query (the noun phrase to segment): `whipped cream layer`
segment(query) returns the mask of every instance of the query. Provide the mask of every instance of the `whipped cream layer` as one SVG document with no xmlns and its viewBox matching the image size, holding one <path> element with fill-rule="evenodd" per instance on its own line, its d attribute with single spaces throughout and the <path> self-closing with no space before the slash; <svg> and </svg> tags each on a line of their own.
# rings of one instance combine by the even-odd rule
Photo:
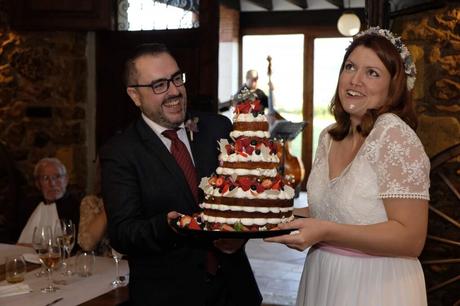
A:
<svg viewBox="0 0 460 306">
<path fill-rule="evenodd" d="M 229 175 L 246 176 L 250 175 L 252 176 L 271 177 L 275 177 L 277 174 L 277 169 L 265 169 L 259 168 L 253 169 L 231 168 L 219 167 L 216 169 L 216 173 L 220 175 Z"/>
<path fill-rule="evenodd" d="M 251 113 L 244 114 L 240 113 L 241 114 L 235 114 L 233 118 L 233 122 L 265 122 L 267 121 L 267 117 L 263 114 L 261 114 L 259 113 L 256 117 Z"/>
<path fill-rule="evenodd" d="M 279 190 L 269 189 L 263 192 L 259 193 L 256 191 L 250 189 L 246 191 L 239 187 L 227 191 L 223 193 L 221 193 L 219 188 L 215 188 L 208 183 L 209 178 L 205 177 L 206 178 L 202 178 L 199 186 L 204 192 L 207 195 L 219 197 L 225 196 L 226 197 L 238 198 L 251 199 L 265 199 L 278 200 L 276 199 L 284 200 L 288 200 L 293 199 L 295 194 L 295 190 L 291 187 L 285 184 L 283 190 Z"/>
<path fill-rule="evenodd" d="M 230 133 L 230 137 L 234 139 L 235 139 L 242 136 L 251 137 L 268 138 L 270 137 L 270 133 L 267 131 L 239 131 L 235 130 L 231 132 Z"/>
<path fill-rule="evenodd" d="M 267 224 L 277 224 L 290 222 L 294 219 L 293 215 L 287 218 L 228 218 L 209 216 L 203 213 L 201 215 L 202 220 L 208 222 L 226 224 L 234 224 L 239 222 L 246 226 L 250 226 L 254 225 L 263 226 Z"/>
<path fill-rule="evenodd" d="M 229 155 L 227 153 L 223 153 L 219 155 L 219 160 L 226 162 L 262 162 L 279 163 L 280 160 L 276 154 L 258 154 L 260 155 L 254 154 L 243 156 L 244 155 L 234 153 Z M 268 151 L 266 147 L 264 148 Z"/>
<path fill-rule="evenodd" d="M 259 148 L 261 154 L 257 154 L 253 151 L 252 154 L 242 154 L 234 153 L 228 154 L 225 147 L 230 144 L 227 139 L 222 139 L 218 142 L 219 146 L 220 154 L 218 158 L 222 161 L 227 162 L 266 162 L 279 163 L 279 159 L 277 154 L 271 154 L 270 149 L 263 144 Z"/>
<path fill-rule="evenodd" d="M 249 212 L 272 213 L 280 213 L 292 211 L 295 208 L 291 207 L 262 207 L 242 206 L 238 206 L 219 204 L 207 203 L 203 202 L 205 203 L 200 204 L 200 207 L 204 209 L 209 209 L 223 211 L 236 211 Z"/>
</svg>

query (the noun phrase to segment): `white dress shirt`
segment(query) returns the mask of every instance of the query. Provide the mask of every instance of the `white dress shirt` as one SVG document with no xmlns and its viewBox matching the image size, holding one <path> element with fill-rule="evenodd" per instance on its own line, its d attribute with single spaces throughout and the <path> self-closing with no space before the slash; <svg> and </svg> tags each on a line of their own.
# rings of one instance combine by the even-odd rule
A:
<svg viewBox="0 0 460 306">
<path fill-rule="evenodd" d="M 168 149 L 170 151 L 171 144 L 171 140 L 163 135 L 162 132 L 169 129 L 162 126 L 156 123 L 147 117 L 143 114 L 142 113 L 142 117 L 146 123 L 155 133 L 160 139 Z M 188 150 L 192 160 L 193 164 L 195 164 L 191 150 L 190 144 L 187 136 L 184 123 L 182 123 L 177 131 L 178 138 L 184 143 Z"/>
<path fill-rule="evenodd" d="M 57 209 L 55 203 L 47 204 L 40 202 L 29 218 L 23 230 L 22 231 L 17 243 L 28 244 L 32 243 L 33 232 L 35 227 L 40 226 L 51 226 L 51 230 L 54 230 L 54 226 L 59 220 Z"/>
</svg>

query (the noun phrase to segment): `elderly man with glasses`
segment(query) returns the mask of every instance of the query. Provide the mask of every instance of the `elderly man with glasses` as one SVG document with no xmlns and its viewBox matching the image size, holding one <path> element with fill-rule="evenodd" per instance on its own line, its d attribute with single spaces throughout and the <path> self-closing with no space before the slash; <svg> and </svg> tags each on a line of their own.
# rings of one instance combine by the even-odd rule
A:
<svg viewBox="0 0 460 306">
<path fill-rule="evenodd" d="M 82 198 L 82 194 L 68 191 L 67 188 L 69 182 L 66 168 L 62 162 L 56 158 L 42 158 L 36 165 L 34 169 L 34 175 L 35 185 L 40 192 L 39 198 L 33 197 L 26 199 L 18 209 L 18 227 L 25 225 L 18 240 L 18 244 L 31 244 L 34 227 L 38 226 L 49 225 L 53 227 L 59 219 L 70 219 L 78 230 L 79 218 L 79 206 Z"/>
</svg>

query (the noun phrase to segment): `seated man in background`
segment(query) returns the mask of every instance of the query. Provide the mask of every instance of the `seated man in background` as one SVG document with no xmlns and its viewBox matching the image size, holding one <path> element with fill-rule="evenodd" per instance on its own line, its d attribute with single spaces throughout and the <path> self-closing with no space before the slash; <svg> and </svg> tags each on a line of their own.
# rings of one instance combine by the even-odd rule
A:
<svg viewBox="0 0 460 306">
<path fill-rule="evenodd" d="M 35 185 L 41 193 L 41 197 L 27 200 L 18 207 L 18 226 L 23 226 L 25 218 L 28 218 L 27 222 L 24 227 L 18 240 L 17 244 L 31 244 L 34 227 L 38 226 L 49 225 L 53 227 L 59 219 L 70 219 L 78 230 L 79 218 L 79 206 L 83 195 L 67 191 L 68 179 L 66 168 L 58 158 L 42 158 L 36 165 L 34 169 L 34 175 Z"/>
<path fill-rule="evenodd" d="M 258 87 L 258 72 L 252 69 L 247 71 L 246 76 L 246 80 L 245 84 L 241 87 L 240 92 L 244 90 L 248 90 L 251 92 L 255 93 L 260 101 L 263 107 L 263 109 L 265 109 L 269 107 L 267 95 L 260 89 Z"/>
</svg>

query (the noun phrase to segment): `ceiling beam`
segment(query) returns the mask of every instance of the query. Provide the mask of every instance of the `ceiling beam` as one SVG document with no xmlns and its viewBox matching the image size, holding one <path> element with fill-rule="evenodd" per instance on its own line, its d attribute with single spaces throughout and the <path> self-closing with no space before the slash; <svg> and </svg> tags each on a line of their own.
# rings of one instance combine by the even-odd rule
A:
<svg viewBox="0 0 460 306">
<path fill-rule="evenodd" d="M 344 0 L 325 0 L 330 3 L 331 3 L 331 4 L 336 6 L 341 9 L 345 8 L 344 7 Z"/>
<path fill-rule="evenodd" d="M 259 29 L 265 30 L 273 28 L 292 28 L 315 27 L 329 27 L 337 30 L 337 21 L 341 15 L 342 11 L 337 9 L 337 10 L 326 9 L 326 10 L 281 11 L 263 12 L 241 12 L 240 17 L 240 28 L 243 34 L 246 35 L 252 31 L 253 33 Z M 365 13 L 364 8 L 358 8 L 353 10 L 361 20 L 365 20 Z"/>
<path fill-rule="evenodd" d="M 269 11 L 273 11 L 273 4 L 272 0 L 248 0 L 248 2 L 250 2 L 256 5 Z"/>
<path fill-rule="evenodd" d="M 388 0 L 365 0 L 365 9 L 367 13 L 367 26 L 371 27 L 380 26 L 378 27 L 388 28 L 389 24 L 388 16 L 389 6 Z"/>
<path fill-rule="evenodd" d="M 303 9 L 307 9 L 308 8 L 308 4 L 307 0 L 286 0 L 289 2 Z"/>
<path fill-rule="evenodd" d="M 228 0 L 220 0 L 220 4 L 221 4 L 229 8 L 234 9 L 238 11 L 240 11 L 241 10 L 240 1 Z"/>
</svg>

